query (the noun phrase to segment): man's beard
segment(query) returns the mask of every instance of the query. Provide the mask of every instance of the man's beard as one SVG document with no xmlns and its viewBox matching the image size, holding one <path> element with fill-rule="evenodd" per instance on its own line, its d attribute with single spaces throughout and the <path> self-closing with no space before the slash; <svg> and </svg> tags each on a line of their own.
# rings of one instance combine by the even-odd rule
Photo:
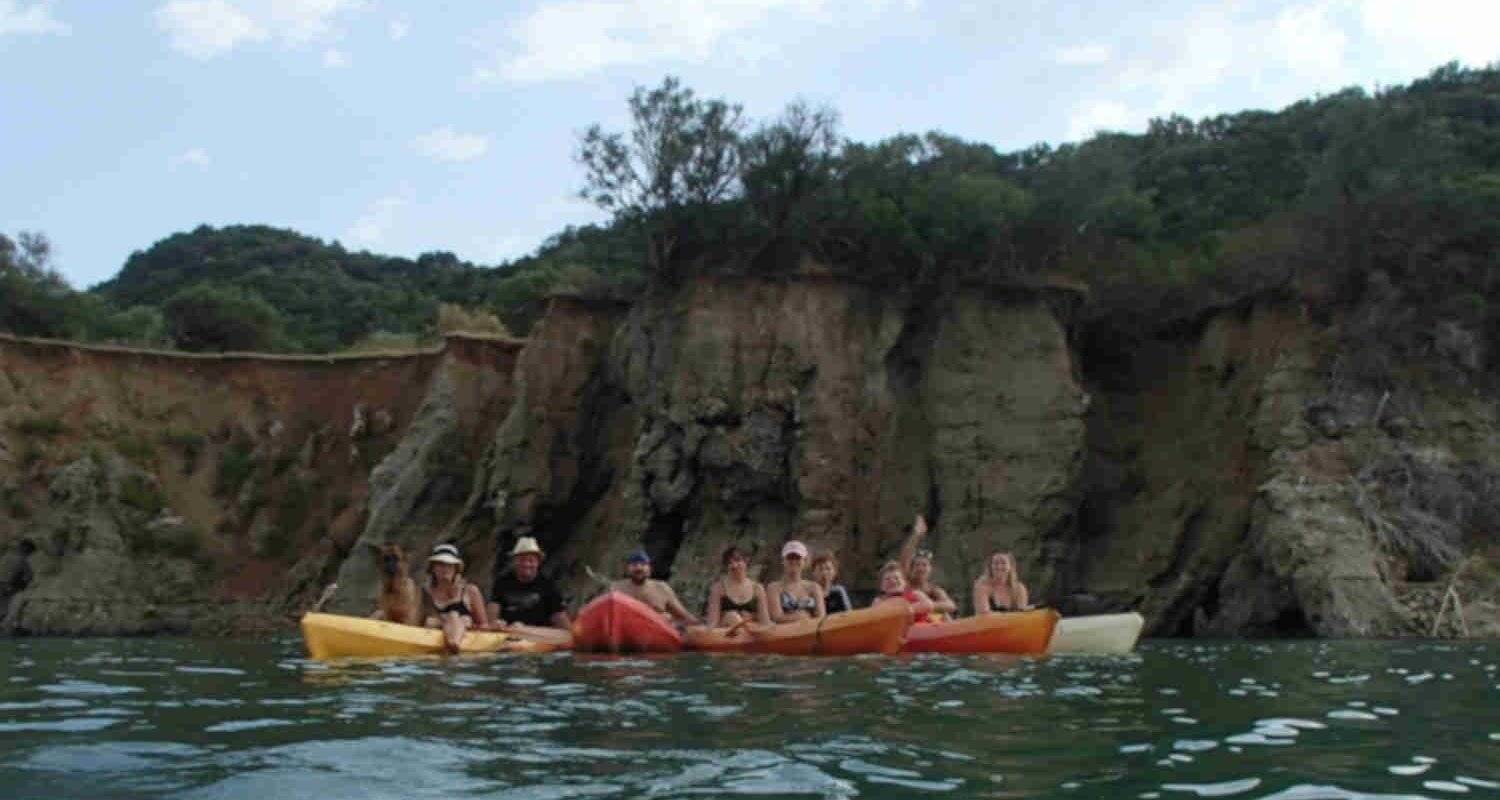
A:
<svg viewBox="0 0 1500 800">
<path fill-rule="evenodd" d="M 638 586 L 643 586 L 648 579 L 648 576 L 633 574 L 627 576 L 632 583 Z"/>
</svg>

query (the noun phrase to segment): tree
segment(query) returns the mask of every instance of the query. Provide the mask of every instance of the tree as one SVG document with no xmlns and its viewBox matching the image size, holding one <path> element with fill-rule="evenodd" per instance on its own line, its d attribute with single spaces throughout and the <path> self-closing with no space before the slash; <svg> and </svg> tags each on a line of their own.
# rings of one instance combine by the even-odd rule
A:
<svg viewBox="0 0 1500 800">
<path fill-rule="evenodd" d="M 632 127 L 629 133 L 606 133 L 597 123 L 583 134 L 577 158 L 586 170 L 586 184 L 579 194 L 615 215 L 617 222 L 645 226 L 651 266 L 656 271 L 668 270 L 684 226 L 690 223 L 693 213 L 706 213 L 711 205 L 734 196 L 738 177 L 741 107 L 719 99 L 703 100 L 670 75 L 657 89 L 636 88 L 629 99 Z"/>
<path fill-rule="evenodd" d="M 746 199 L 751 209 L 774 236 L 784 233 L 804 202 L 830 183 L 839 140 L 837 112 L 828 107 L 812 108 L 801 102 L 790 104 L 779 119 L 764 125 L 743 140 L 740 147 L 741 181 Z"/>
<path fill-rule="evenodd" d="M 276 310 L 257 294 L 230 287 L 198 283 L 175 294 L 164 304 L 163 313 L 172 339 L 180 349 L 192 351 L 255 351 L 273 349 L 281 335 L 281 319 Z"/>
<path fill-rule="evenodd" d="M 69 335 L 73 313 L 71 301 L 73 292 L 64 280 L 51 266 L 51 246 L 45 235 L 22 231 L 14 240 L 0 233 L 0 319 L 7 330 L 20 335 L 31 336 L 62 337 Z"/>
</svg>

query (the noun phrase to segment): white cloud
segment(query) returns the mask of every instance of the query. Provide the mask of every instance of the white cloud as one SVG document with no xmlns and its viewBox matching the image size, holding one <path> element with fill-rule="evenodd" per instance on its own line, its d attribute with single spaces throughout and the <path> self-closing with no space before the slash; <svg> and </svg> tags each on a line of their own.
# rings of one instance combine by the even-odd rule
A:
<svg viewBox="0 0 1500 800">
<path fill-rule="evenodd" d="M 1067 138 L 1071 140 L 1083 140 L 1103 130 L 1123 130 L 1132 123 L 1139 123 L 1145 120 L 1145 116 L 1134 112 L 1125 104 L 1114 101 L 1092 101 L 1079 106 L 1070 117 Z"/>
<path fill-rule="evenodd" d="M 463 162 L 473 160 L 482 156 L 487 152 L 489 145 L 489 138 L 481 134 L 461 133 L 448 126 L 443 126 L 417 137 L 413 142 L 413 147 L 423 155 L 438 161 L 449 162 Z"/>
<path fill-rule="evenodd" d="M 210 156 L 204 148 L 196 147 L 183 152 L 173 157 L 170 162 L 170 166 L 174 170 L 184 167 L 193 167 L 201 170 L 207 168 L 211 162 Z"/>
<path fill-rule="evenodd" d="M 407 204 L 407 199 L 398 195 L 390 195 L 376 199 L 351 226 L 344 237 L 356 246 L 367 248 L 377 246 L 384 242 L 394 224 L 399 213 Z"/>
<path fill-rule="evenodd" d="M 335 48 L 330 48 L 324 51 L 322 58 L 322 62 L 325 67 L 332 68 L 341 68 L 346 67 L 350 64 L 350 60 L 347 54 L 340 50 Z"/>
<path fill-rule="evenodd" d="M 277 31 L 278 36 L 289 44 L 299 44 L 331 38 L 334 33 L 334 18 L 343 13 L 361 10 L 366 6 L 364 0 L 269 0 L 265 13 L 269 27 Z"/>
<path fill-rule="evenodd" d="M 11 34 L 70 34 L 70 27 L 55 18 L 52 13 L 52 2 L 46 0 L 22 6 L 18 0 L 0 0 L 0 36 Z"/>
<path fill-rule="evenodd" d="M 664 61 L 703 62 L 735 43 L 735 36 L 773 20 L 780 26 L 793 26 L 820 18 L 829 0 L 739 0 L 706 4 L 693 0 L 556 0 L 543 3 L 515 24 L 509 32 L 514 46 L 475 67 L 471 77 L 482 82 L 501 80 L 523 83 L 578 78 L 610 67 Z"/>
<path fill-rule="evenodd" d="M 403 19 L 391 20 L 388 26 L 388 34 L 392 41 L 399 41 L 405 38 L 410 32 L 410 23 Z"/>
<path fill-rule="evenodd" d="M 364 0 L 226 0 L 170 0 L 158 7 L 154 14 L 158 27 L 167 33 L 172 47 L 194 58 L 207 59 L 228 53 L 242 44 L 274 38 L 288 46 L 302 46 L 313 42 L 336 40 L 341 35 L 334 24 L 340 15 L 357 11 L 366 7 Z"/>
<path fill-rule="evenodd" d="M 1458 60 L 1470 66 L 1482 66 L 1500 59 L 1500 3 L 1484 0 L 1427 0 L 1419 3 L 1409 0 L 1346 0 L 1347 5 L 1353 9 L 1366 33 L 1377 42 L 1381 51 L 1411 63 L 1411 68 L 1425 70 L 1447 61 Z"/>
<path fill-rule="evenodd" d="M 1111 59 L 1112 51 L 1108 46 L 1099 44 L 1084 44 L 1061 48 L 1053 52 L 1053 60 L 1060 65 L 1071 66 L 1092 66 L 1106 63 Z"/>
<path fill-rule="evenodd" d="M 1332 17 L 1333 11 L 1328 5 L 1316 4 L 1307 6 L 1295 6 L 1284 9 L 1271 24 L 1272 33 L 1268 41 L 1275 54 L 1288 69 L 1302 77 L 1329 80 L 1341 80 L 1347 77 L 1346 62 L 1348 36 Z"/>
<path fill-rule="evenodd" d="M 254 20 L 234 6 L 223 0 L 171 0 L 158 8 L 154 14 L 157 24 L 168 36 L 172 47 L 190 57 L 198 59 L 208 59 L 228 52 L 243 42 L 263 40 L 268 35 Z"/>
</svg>

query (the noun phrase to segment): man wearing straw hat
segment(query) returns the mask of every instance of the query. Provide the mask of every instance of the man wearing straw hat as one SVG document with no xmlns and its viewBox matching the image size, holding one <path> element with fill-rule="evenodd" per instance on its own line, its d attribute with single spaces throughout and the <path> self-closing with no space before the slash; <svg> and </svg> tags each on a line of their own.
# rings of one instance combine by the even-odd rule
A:
<svg viewBox="0 0 1500 800">
<path fill-rule="evenodd" d="M 516 624 L 570 630 L 571 622 L 565 610 L 562 596 L 554 582 L 540 575 L 540 567 L 545 556 L 534 537 L 520 537 L 511 551 L 511 570 L 495 582 L 493 596 L 498 607 L 497 617 L 499 625 Z"/>
</svg>

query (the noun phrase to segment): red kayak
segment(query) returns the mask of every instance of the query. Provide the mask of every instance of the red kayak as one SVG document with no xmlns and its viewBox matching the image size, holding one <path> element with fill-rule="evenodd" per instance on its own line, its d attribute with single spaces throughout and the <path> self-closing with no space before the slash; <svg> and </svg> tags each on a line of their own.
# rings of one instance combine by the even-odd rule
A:
<svg viewBox="0 0 1500 800">
<path fill-rule="evenodd" d="M 610 591 L 591 601 L 581 609 L 573 628 L 574 650 L 585 652 L 624 653 L 672 653 L 683 649 L 682 635 L 661 614 L 642 602 L 618 591 Z"/>
</svg>

